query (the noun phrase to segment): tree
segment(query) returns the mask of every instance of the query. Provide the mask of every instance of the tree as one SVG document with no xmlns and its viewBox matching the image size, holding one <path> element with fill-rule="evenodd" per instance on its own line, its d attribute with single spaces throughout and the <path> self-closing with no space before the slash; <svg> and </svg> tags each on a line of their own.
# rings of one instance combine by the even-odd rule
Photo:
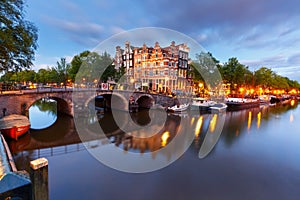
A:
<svg viewBox="0 0 300 200">
<path fill-rule="evenodd" d="M 66 88 L 67 73 L 69 66 L 66 62 L 66 58 L 61 58 L 61 60 L 56 62 L 58 63 L 57 64 L 55 68 L 54 66 L 54 70 L 56 70 L 58 75 L 58 81 L 59 83 L 63 83 Z"/>
<path fill-rule="evenodd" d="M 34 52 L 37 48 L 37 28 L 30 22 L 24 19 L 24 4 L 23 0 L 2 0 L 0 3 L 0 42 L 1 46 L 0 51 L 0 71 L 19 71 L 22 69 L 29 69 L 32 64 L 32 60 L 34 60 Z"/>
<path fill-rule="evenodd" d="M 191 63 L 190 65 L 192 73 L 193 73 L 194 79 L 196 82 L 199 81 L 203 81 L 212 85 L 218 85 L 221 80 L 220 76 L 219 75 L 218 65 L 219 61 L 215 58 L 214 58 L 210 52 L 206 53 L 204 52 L 200 52 L 200 54 L 196 54 L 196 60 Z"/>
<path fill-rule="evenodd" d="M 247 69 L 249 68 L 240 63 L 239 62 L 237 58 L 230 58 L 227 63 L 226 62 L 222 68 L 221 66 L 221 70 L 220 70 L 222 74 L 224 82 L 230 84 L 231 90 L 233 90 L 237 89 L 241 86 L 246 84 L 246 80 L 248 80 L 249 83 L 249 79 L 250 78 L 246 79 L 247 76 L 252 76 L 250 71 Z"/>
<path fill-rule="evenodd" d="M 274 86 L 274 78 L 275 74 L 272 70 L 265 67 L 261 67 L 261 68 L 256 71 L 255 70 L 254 77 L 255 85 L 258 86 L 260 86 L 265 89 L 271 87 L 273 84 Z"/>
<path fill-rule="evenodd" d="M 83 52 L 78 55 L 74 56 L 70 64 L 70 66 L 68 70 L 68 75 L 70 79 L 71 79 L 73 83 L 79 70 L 82 64 L 87 58 L 90 53 L 90 51 L 85 51 Z"/>
<path fill-rule="evenodd" d="M 105 52 L 101 55 L 100 55 L 96 52 L 90 52 L 85 58 L 84 60 L 79 60 L 81 61 L 77 64 L 81 63 L 80 68 L 77 73 L 75 82 L 78 84 L 84 83 L 86 84 L 95 83 L 95 81 L 99 81 L 100 80 L 106 82 L 109 78 L 113 79 L 118 76 L 118 74 L 114 68 L 113 64 L 113 60 L 110 55 L 106 52 Z"/>
</svg>

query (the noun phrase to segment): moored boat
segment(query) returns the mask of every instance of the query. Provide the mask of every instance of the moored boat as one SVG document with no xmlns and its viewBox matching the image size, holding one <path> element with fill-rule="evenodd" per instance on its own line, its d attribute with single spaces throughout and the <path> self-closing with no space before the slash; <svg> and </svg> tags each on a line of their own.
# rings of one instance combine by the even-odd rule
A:
<svg viewBox="0 0 300 200">
<path fill-rule="evenodd" d="M 217 103 L 214 101 L 209 100 L 202 98 L 194 98 L 193 97 L 192 102 L 190 106 L 190 110 L 201 111 L 207 111 L 211 109 L 209 108 L 213 106 Z"/>
<path fill-rule="evenodd" d="M 13 139 L 18 140 L 19 137 L 23 135 L 28 131 L 30 127 L 30 123 L 27 117 L 22 115 L 11 114 L 0 119 L 0 129 L 1 133 L 5 136 Z"/>
<path fill-rule="evenodd" d="M 170 107 L 168 107 L 168 111 L 175 112 L 181 112 L 187 110 L 189 108 L 189 104 L 187 103 L 183 104 L 177 105 Z"/>
<path fill-rule="evenodd" d="M 257 107 L 261 106 L 260 105 L 260 100 L 258 99 L 239 98 L 227 98 L 225 101 L 227 106 L 228 106 L 227 110 L 238 110 L 250 108 Z"/>
<path fill-rule="evenodd" d="M 215 105 L 210 107 L 211 114 L 212 113 L 216 113 L 225 112 L 228 106 L 224 103 L 216 103 Z"/>
<path fill-rule="evenodd" d="M 283 96 L 271 96 L 270 103 L 273 104 L 286 104 L 291 103 L 289 102 L 293 99 L 289 96 L 285 95 Z"/>
</svg>

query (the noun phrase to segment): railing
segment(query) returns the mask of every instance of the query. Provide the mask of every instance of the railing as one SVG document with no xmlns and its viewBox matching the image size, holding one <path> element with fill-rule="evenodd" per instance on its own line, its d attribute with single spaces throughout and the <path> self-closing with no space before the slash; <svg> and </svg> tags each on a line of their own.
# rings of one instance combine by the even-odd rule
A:
<svg viewBox="0 0 300 200">
<path fill-rule="evenodd" d="M 84 143 L 86 144 L 80 143 L 67 145 L 54 147 L 39 149 L 37 149 L 30 151 L 30 159 L 32 160 L 43 157 L 49 158 L 50 157 L 68 154 L 71 153 L 78 152 L 86 150 L 86 148 L 94 148 L 99 146 L 99 140 L 94 140 L 96 141 L 91 141 Z M 25 152 L 21 152 L 21 156 L 23 156 L 23 153 Z"/>
</svg>

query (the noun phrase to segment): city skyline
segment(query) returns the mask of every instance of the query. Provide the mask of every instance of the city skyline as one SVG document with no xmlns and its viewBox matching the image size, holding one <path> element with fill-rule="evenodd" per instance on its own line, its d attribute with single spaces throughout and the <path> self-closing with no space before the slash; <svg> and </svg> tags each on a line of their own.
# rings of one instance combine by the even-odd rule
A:
<svg viewBox="0 0 300 200">
<path fill-rule="evenodd" d="M 299 49 L 300 39 L 300 28 L 296 26 L 300 16 L 297 10 L 297 1 L 289 0 L 289 3 L 281 0 L 275 1 L 251 1 L 247 0 L 241 1 L 230 0 L 225 2 L 221 1 L 208 2 L 182 1 L 162 1 L 158 4 L 154 3 L 134 1 L 129 2 L 103 1 L 59 1 L 55 0 L 50 2 L 42 2 L 28 1 L 25 16 L 38 27 L 39 43 L 33 70 L 54 66 L 61 57 L 66 57 L 69 62 L 74 55 L 86 50 L 92 50 L 101 42 L 117 33 L 128 30 L 145 27 L 158 27 L 171 29 L 182 33 L 194 39 L 222 63 L 226 62 L 230 57 L 237 57 L 241 63 L 249 66 L 252 71 L 264 66 L 270 68 L 279 74 L 300 81 L 300 53 Z"/>
</svg>

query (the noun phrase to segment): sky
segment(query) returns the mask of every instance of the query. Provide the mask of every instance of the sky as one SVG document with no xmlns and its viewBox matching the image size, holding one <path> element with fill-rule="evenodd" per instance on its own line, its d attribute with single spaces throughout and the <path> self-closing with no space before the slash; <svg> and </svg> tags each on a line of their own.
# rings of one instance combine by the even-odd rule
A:
<svg viewBox="0 0 300 200">
<path fill-rule="evenodd" d="M 63 56 L 70 62 L 72 57 L 86 50 L 91 50 L 118 34 L 134 29 L 146 27 L 157 27 L 177 31 L 191 38 L 209 52 L 222 63 L 227 62 L 229 58 L 236 57 L 243 64 L 253 71 L 263 66 L 270 68 L 278 74 L 300 81 L 300 14 L 299 10 L 300 2 L 295 0 L 179 0 L 142 1 L 138 0 L 127 1 L 123 0 L 54 0 L 48 1 L 26 0 L 25 17 L 37 26 L 39 38 L 33 70 L 54 66 Z M 151 37 L 151 33 L 145 31 L 144 36 Z M 153 47 L 153 44 L 146 44 Z"/>
</svg>

